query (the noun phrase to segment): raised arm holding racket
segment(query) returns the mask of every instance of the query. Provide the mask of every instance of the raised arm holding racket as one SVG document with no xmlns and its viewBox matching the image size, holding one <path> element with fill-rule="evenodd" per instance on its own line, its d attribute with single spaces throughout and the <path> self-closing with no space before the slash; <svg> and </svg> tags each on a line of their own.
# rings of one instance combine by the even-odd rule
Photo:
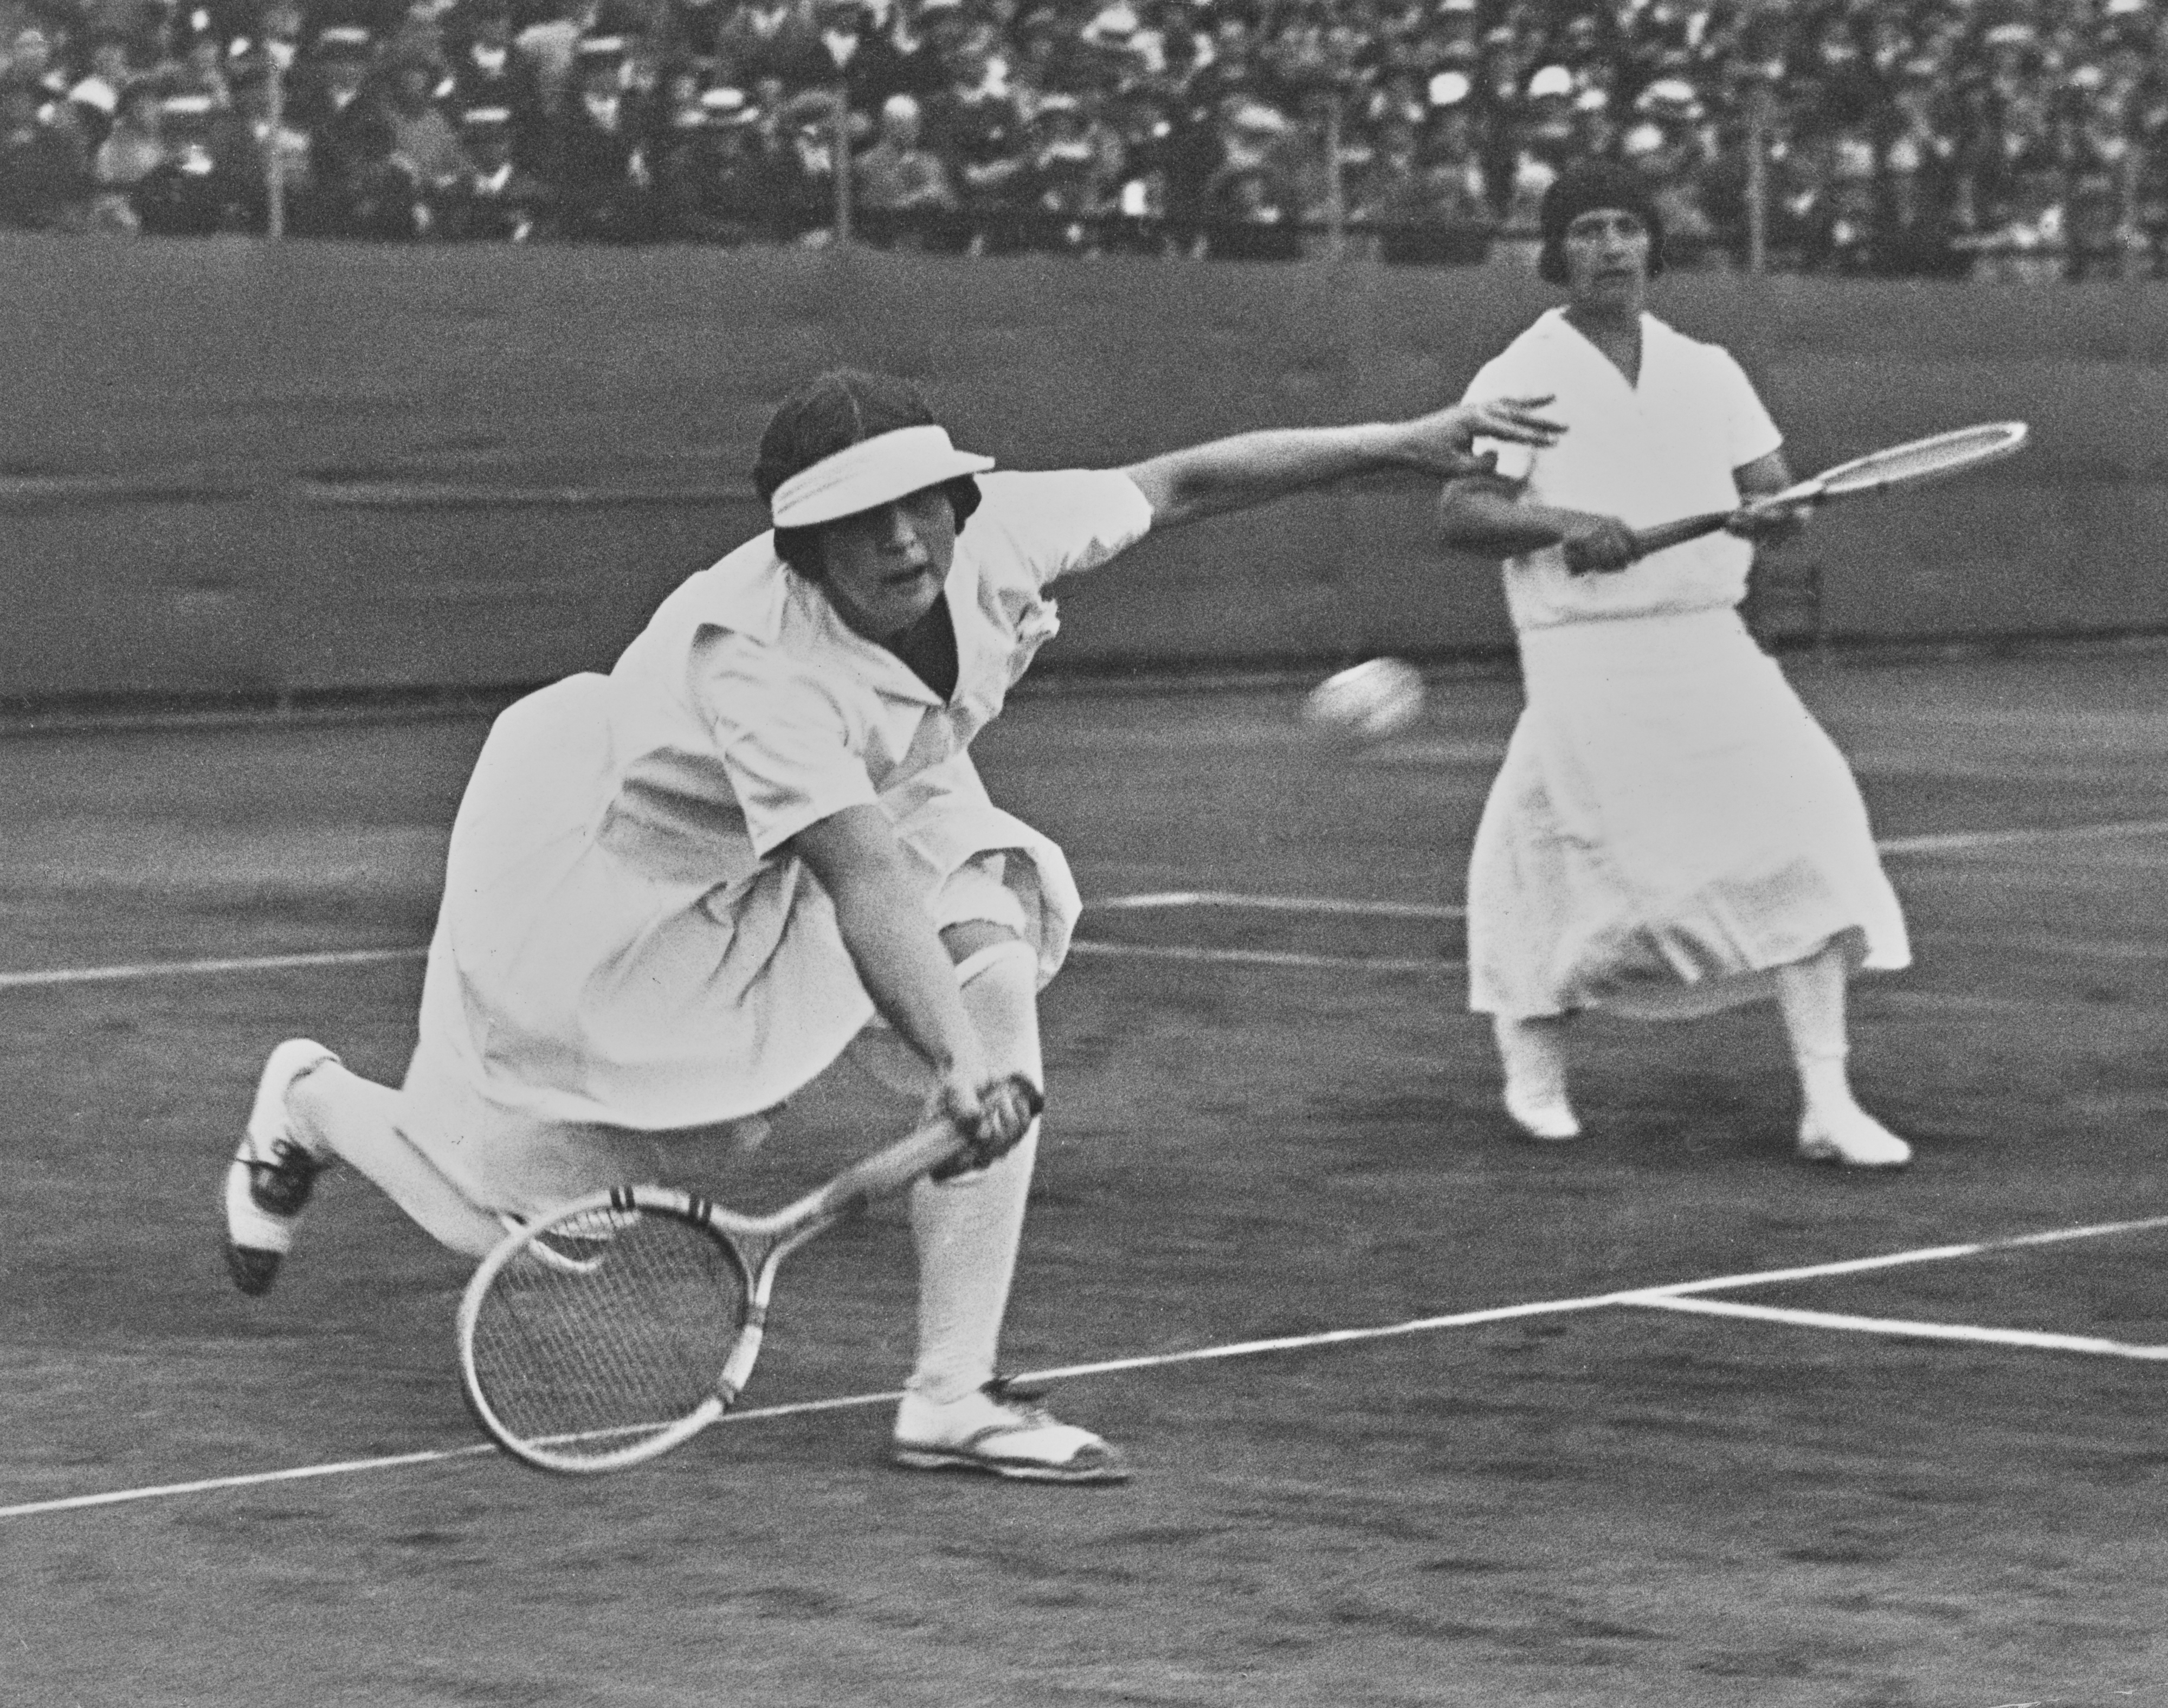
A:
<svg viewBox="0 0 2168 1708">
<path fill-rule="evenodd" d="M 1801 513 L 1819 505 L 1958 475 L 2011 455 L 2025 444 L 2028 429 L 2021 421 L 1974 425 L 1888 447 L 1836 465 L 1810 478 L 1764 494 L 1751 495 L 1738 508 L 1692 515 L 1634 532 L 1634 559 L 1722 530 L 1747 537 L 1765 538 L 1792 529 Z"/>
</svg>

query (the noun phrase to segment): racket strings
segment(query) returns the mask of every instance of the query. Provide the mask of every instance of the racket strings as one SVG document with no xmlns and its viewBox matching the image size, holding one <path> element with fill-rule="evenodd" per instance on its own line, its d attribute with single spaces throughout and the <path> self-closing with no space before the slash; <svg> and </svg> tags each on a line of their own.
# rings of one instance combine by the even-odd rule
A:
<svg viewBox="0 0 2168 1708">
<path fill-rule="evenodd" d="M 472 1339 L 473 1374 L 483 1400 L 508 1434 L 567 1456 L 611 1452 L 683 1418 L 711 1395 L 742 1322 L 746 1294 L 740 1269 L 719 1239 L 677 1216 L 636 1211 L 610 1213 L 607 1225 L 585 1216 L 577 1228 L 541 1234 L 545 1250 L 529 1250 L 499 1271 L 476 1315 Z"/>
</svg>

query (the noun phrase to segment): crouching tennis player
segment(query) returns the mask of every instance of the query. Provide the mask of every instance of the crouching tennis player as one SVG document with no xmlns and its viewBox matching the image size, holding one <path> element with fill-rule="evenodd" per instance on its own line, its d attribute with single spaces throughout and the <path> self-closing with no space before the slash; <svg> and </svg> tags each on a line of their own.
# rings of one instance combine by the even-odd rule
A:
<svg viewBox="0 0 2168 1708">
<path fill-rule="evenodd" d="M 913 387 L 895 379 L 846 371 L 815 380 L 780 405 L 763 438 L 754 476 L 774 525 L 670 595 L 609 673 L 572 676 L 507 709 L 487 738 L 455 819 L 411 1067 L 398 1091 L 359 1078 L 320 1043 L 292 1039 L 271 1051 L 226 1189 L 231 1272 L 246 1293 L 271 1285 L 319 1173 L 337 1160 L 357 1168 L 446 1247 L 479 1258 L 519 1218 L 612 1184 L 657 1178 L 657 1141 L 736 1125 L 741 1141 L 846 1051 L 969 1125 L 1028 1119 L 993 1093 L 1013 1073 L 1043 1085 L 1036 994 L 1061 966 L 1081 903 L 1060 849 L 991 802 L 967 750 L 1058 625 L 1048 587 L 1161 529 L 1354 475 L 1401 466 L 1447 477 L 1473 466 L 1472 439 L 1547 445 L 1555 434 L 1533 399 L 1453 408 L 1405 423 L 1249 433 L 1106 472 L 994 473 L 992 459 L 956 449 Z M 991 1167 L 914 1187 L 909 1207 L 919 1272 L 917 1359 L 893 1430 L 899 1463 L 1065 1482 L 1120 1480 L 1128 1471 L 1116 1449 L 1004 1388 L 995 1365 L 1036 1149 L 1036 1123 Z"/>
<path fill-rule="evenodd" d="M 1544 393 L 1569 432 L 1553 447 L 1503 447 L 1495 467 L 1448 481 L 1439 513 L 1448 541 L 1506 556 L 1506 592 L 1518 637 L 1527 702 L 1477 831 L 1468 887 L 1472 1008 L 1493 1015 L 1508 1112 L 1533 1136 L 1566 1140 L 1580 1131 L 1567 1093 L 1562 1023 L 1583 1008 L 1654 1018 L 1687 1016 L 1771 996 L 1780 1004 L 1804 1094 L 1798 1149 L 1808 1159 L 1871 1168 L 1903 1166 L 1910 1150 L 1856 1102 L 1847 1071 L 1846 987 L 1854 969 L 1907 966 L 1907 934 L 1849 767 L 1739 619 L 1753 546 L 1726 531 L 1636 559 L 1633 529 L 1724 509 L 1791 484 L 1779 433 L 1735 359 L 1645 312 L 1648 280 L 1661 266 L 1662 228 L 1644 184 L 1629 169 L 1591 163 L 1562 173 L 1542 205 L 1543 274 L 1570 294 L 1476 375 L 1468 396 Z M 1804 519 L 1772 513 L 1747 529 L 1782 537 Z"/>
</svg>

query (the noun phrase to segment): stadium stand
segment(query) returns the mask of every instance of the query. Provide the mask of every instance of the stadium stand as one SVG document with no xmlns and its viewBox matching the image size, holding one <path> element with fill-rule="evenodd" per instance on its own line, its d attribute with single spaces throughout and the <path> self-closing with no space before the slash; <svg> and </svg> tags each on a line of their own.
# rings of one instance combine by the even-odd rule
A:
<svg viewBox="0 0 2168 1708">
<path fill-rule="evenodd" d="M 1419 265 L 1528 256 L 1534 205 L 1563 163 L 1591 153 L 1628 161 L 1656 184 L 1679 265 L 2015 280 L 2156 276 L 2168 263 L 2168 8 L 2159 0 L 5 0 L 0 6 L 0 225 L 36 231 L 333 236 L 413 242 L 857 242 L 937 252 L 1124 253 L 1272 261 L 1330 253 Z"/>
</svg>

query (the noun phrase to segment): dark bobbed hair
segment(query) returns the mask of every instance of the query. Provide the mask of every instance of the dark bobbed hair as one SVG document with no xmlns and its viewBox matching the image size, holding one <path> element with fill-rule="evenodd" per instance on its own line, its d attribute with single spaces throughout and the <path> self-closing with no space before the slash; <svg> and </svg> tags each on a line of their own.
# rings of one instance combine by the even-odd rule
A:
<svg viewBox="0 0 2168 1708">
<path fill-rule="evenodd" d="M 764 503 L 790 477 L 855 444 L 905 428 L 939 424 L 917 386 L 896 376 L 848 369 L 826 372 L 795 389 L 778 405 L 763 432 L 753 470 L 754 487 Z M 818 540 L 823 524 L 773 529 L 774 551 L 788 565 L 810 579 L 819 579 L 822 567 Z M 977 482 L 967 475 L 941 483 L 959 533 L 981 500 Z"/>
<path fill-rule="evenodd" d="M 1542 245 L 1537 269 L 1541 279 L 1558 286 L 1569 281 L 1563 247 L 1567 229 L 1580 215 L 1598 209 L 1614 208 L 1633 212 L 1648 228 L 1650 239 L 1647 274 L 1652 279 L 1664 270 L 1664 228 L 1645 178 L 1633 169 L 1603 160 L 1586 160 L 1568 168 L 1547 189 L 1540 210 Z"/>
</svg>

